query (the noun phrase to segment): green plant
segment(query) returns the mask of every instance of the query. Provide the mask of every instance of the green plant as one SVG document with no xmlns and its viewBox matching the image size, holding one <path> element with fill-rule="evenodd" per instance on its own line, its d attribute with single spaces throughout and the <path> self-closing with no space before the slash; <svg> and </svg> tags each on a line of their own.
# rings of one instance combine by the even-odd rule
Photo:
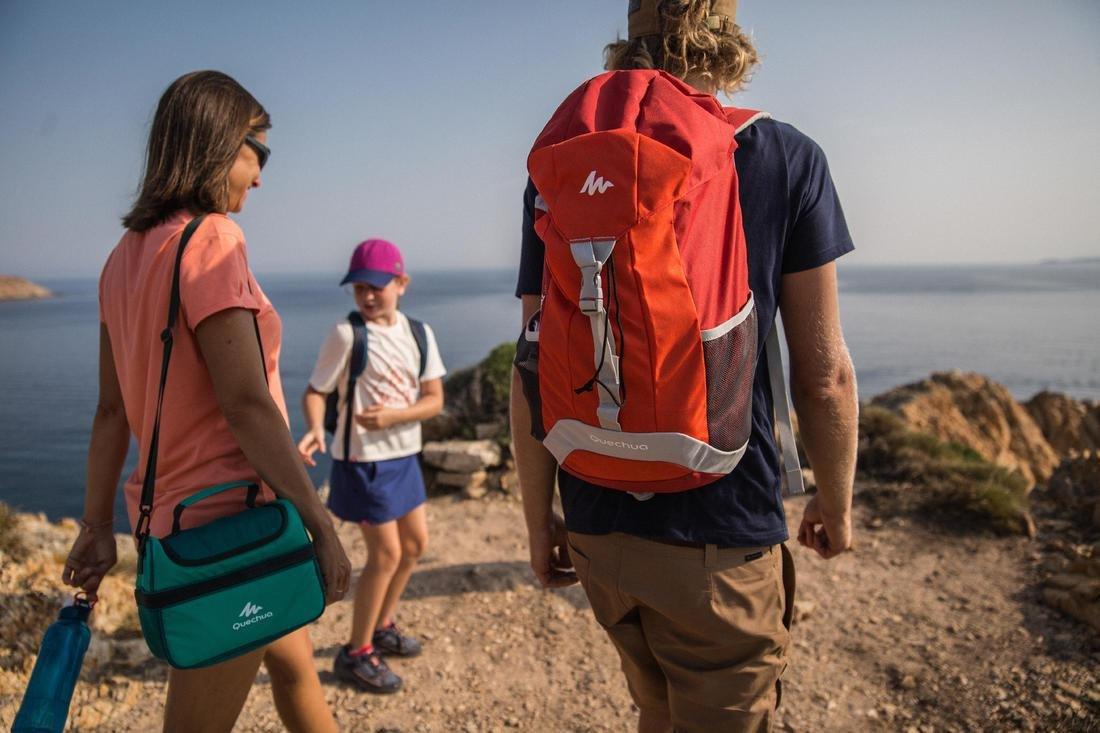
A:
<svg viewBox="0 0 1100 733">
<path fill-rule="evenodd" d="M 860 416 L 859 469 L 863 477 L 908 485 L 909 496 L 898 495 L 898 501 L 926 510 L 931 509 L 941 516 L 952 515 L 969 525 L 985 526 L 997 531 L 1022 532 L 1027 530 L 1027 482 L 1021 475 L 989 462 L 970 448 L 910 429 L 899 416 L 880 406 L 864 405 Z"/>
</svg>

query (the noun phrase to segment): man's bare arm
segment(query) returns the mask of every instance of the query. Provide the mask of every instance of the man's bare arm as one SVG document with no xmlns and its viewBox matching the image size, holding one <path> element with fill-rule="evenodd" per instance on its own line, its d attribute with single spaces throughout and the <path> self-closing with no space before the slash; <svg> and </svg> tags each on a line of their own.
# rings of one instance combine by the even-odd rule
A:
<svg viewBox="0 0 1100 733">
<path fill-rule="evenodd" d="M 525 518 L 528 530 L 532 568 L 543 587 L 556 587 L 576 582 L 576 574 L 567 570 L 572 565 L 565 547 L 565 533 L 563 521 L 555 515 L 552 508 L 556 476 L 556 461 L 546 448 L 531 435 L 532 418 L 529 406 L 524 396 L 518 371 L 513 369 L 510 403 L 512 445 L 522 495 Z M 534 295 L 523 295 L 523 327 L 539 308 L 540 298 Z"/>
<path fill-rule="evenodd" d="M 851 503 L 857 450 L 858 402 L 854 369 L 844 340 L 840 322 L 835 262 L 817 268 L 783 276 L 780 303 L 790 356 L 792 398 L 797 412 L 801 439 L 813 470 L 818 493 L 807 506 L 799 533 L 799 541 L 817 551 L 822 557 L 830 558 L 851 547 Z"/>
</svg>

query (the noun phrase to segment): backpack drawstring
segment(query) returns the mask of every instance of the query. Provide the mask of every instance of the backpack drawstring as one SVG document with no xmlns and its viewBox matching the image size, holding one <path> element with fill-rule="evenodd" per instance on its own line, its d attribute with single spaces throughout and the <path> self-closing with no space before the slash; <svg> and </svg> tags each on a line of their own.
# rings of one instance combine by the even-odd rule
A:
<svg viewBox="0 0 1100 733">
<path fill-rule="evenodd" d="M 611 338 L 613 352 L 616 345 L 614 332 L 610 327 L 610 311 L 605 309 L 604 338 L 601 348 L 600 360 L 591 378 L 582 386 L 574 390 L 575 394 L 581 394 L 592 390 L 595 385 L 602 387 L 608 394 L 617 407 L 621 407 L 626 397 L 625 381 L 622 377 L 620 369 L 620 395 L 616 393 L 599 379 L 599 375 L 605 363 L 607 351 L 606 345 L 609 333 Z M 620 306 L 613 258 L 608 260 L 607 267 L 609 296 L 615 301 L 616 317 L 616 323 L 619 329 L 621 344 L 619 348 L 620 366 L 625 355 L 625 333 L 622 328 Z"/>
</svg>

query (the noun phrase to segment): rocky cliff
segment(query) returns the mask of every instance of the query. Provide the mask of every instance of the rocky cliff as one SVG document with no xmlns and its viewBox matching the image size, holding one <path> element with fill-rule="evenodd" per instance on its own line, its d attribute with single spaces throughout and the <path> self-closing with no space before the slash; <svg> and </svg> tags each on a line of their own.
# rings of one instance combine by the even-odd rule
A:
<svg viewBox="0 0 1100 733">
<path fill-rule="evenodd" d="M 953 371 L 933 374 L 928 378 L 915 383 L 898 387 L 874 398 L 871 404 L 886 408 L 898 415 L 914 430 L 930 434 L 942 440 L 970 448 L 986 460 L 1019 473 L 1032 486 L 1046 481 L 1057 466 L 1061 457 L 1051 444 L 1030 411 L 1018 402 L 1004 386 L 980 374 Z"/>
</svg>

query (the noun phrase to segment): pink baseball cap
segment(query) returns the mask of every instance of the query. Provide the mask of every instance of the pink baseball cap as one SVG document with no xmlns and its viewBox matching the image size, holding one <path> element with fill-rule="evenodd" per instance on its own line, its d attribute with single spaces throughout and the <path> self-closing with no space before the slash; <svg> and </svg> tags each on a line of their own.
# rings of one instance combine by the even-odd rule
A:
<svg viewBox="0 0 1100 733">
<path fill-rule="evenodd" d="M 340 284 L 359 282 L 365 283 L 377 288 L 383 288 L 397 276 L 405 274 L 403 258 L 397 246 L 387 240 L 379 239 L 367 239 L 355 248 L 350 261 L 348 272 Z"/>
</svg>

